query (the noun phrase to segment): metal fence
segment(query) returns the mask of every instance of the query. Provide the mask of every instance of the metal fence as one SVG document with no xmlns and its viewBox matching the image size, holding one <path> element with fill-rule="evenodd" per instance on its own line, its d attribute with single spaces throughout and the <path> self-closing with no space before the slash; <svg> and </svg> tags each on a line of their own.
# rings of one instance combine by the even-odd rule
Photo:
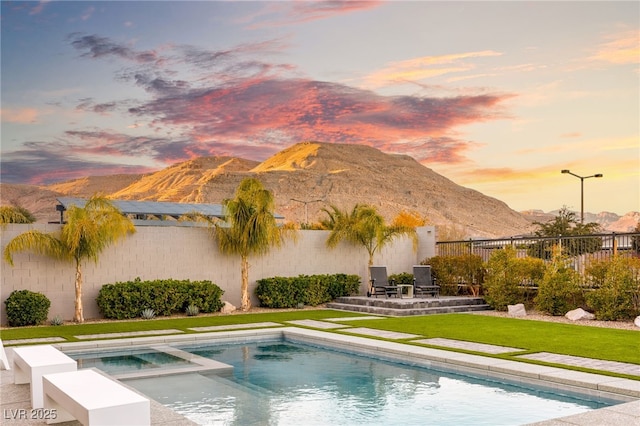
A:
<svg viewBox="0 0 640 426">
<path fill-rule="evenodd" d="M 557 247 L 562 249 L 562 252 L 570 257 L 575 270 L 582 274 L 590 262 L 597 260 L 606 260 L 616 254 L 628 257 L 640 257 L 640 233 L 635 232 L 631 233 L 615 233 L 574 236 L 546 237 L 515 237 L 500 239 L 473 239 L 461 241 L 436 242 L 436 254 L 440 256 L 458 256 L 471 254 L 480 256 L 486 262 L 496 250 L 511 246 L 515 248 L 519 257 L 536 257 L 547 261 L 551 259 L 553 249 Z"/>
</svg>

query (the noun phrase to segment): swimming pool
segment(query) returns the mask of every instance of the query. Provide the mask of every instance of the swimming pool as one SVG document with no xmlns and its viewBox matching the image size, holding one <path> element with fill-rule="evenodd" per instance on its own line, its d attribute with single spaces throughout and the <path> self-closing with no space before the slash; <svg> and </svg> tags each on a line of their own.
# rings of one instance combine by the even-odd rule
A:
<svg viewBox="0 0 640 426">
<path fill-rule="evenodd" d="M 122 352 L 110 350 L 101 361 L 103 370 L 125 379 L 125 383 L 200 424 L 343 424 L 375 424 L 396 425 L 419 424 L 466 424 L 517 425 L 587 411 L 620 402 L 597 395 L 585 396 L 565 389 L 552 392 L 548 389 L 499 377 L 490 378 L 468 372 L 461 374 L 415 357 L 381 350 L 388 342 L 377 342 L 368 353 L 356 344 L 361 338 L 339 339 L 331 344 L 335 349 L 326 349 L 327 341 L 318 343 L 315 333 L 305 330 L 284 339 L 270 334 L 259 338 L 230 339 L 221 343 L 174 343 L 170 346 L 173 353 L 193 359 L 214 359 L 217 363 L 233 365 L 233 369 L 209 370 L 177 374 L 176 361 L 153 353 L 161 347 L 142 357 L 144 368 L 137 368 L 131 356 L 122 359 Z M 95 359 L 98 352 L 70 355 L 80 359 L 84 356 Z M 140 357 L 141 353 L 125 349 L 126 353 Z M 149 359 L 155 360 L 155 367 L 148 366 Z M 361 352 L 358 356 L 347 352 Z"/>
</svg>

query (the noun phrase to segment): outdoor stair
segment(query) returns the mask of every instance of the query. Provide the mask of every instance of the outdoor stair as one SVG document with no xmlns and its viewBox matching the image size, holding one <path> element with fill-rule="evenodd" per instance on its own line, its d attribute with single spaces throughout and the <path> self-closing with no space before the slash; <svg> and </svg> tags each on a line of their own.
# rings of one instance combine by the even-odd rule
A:
<svg viewBox="0 0 640 426">
<path fill-rule="evenodd" d="M 341 297 L 332 302 L 327 304 L 327 308 L 349 311 L 392 316 L 405 316 L 477 311 L 488 310 L 492 308 L 486 303 L 482 297 L 450 296 L 442 296 L 438 298 L 406 298 L 366 297 L 360 296 L 358 297 Z"/>
</svg>

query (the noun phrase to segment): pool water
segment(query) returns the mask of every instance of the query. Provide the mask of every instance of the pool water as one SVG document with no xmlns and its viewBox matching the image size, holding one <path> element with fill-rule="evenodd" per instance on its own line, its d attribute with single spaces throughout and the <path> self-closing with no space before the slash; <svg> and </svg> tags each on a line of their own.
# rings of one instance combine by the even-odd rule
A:
<svg viewBox="0 0 640 426">
<path fill-rule="evenodd" d="M 192 373 L 125 380 L 127 384 L 195 422 L 205 425 L 397 425 L 519 425 L 588 411 L 613 404 L 608 402 L 583 399 L 577 395 L 562 395 L 539 389 L 477 378 L 460 374 L 389 362 L 315 346 L 284 341 L 226 345 L 180 346 L 182 350 L 234 366 L 232 375 Z"/>
<path fill-rule="evenodd" d="M 108 351 L 83 352 L 81 353 L 69 353 L 68 355 L 78 362 L 78 368 L 97 368 L 111 375 L 115 375 L 137 371 L 147 371 L 160 369 L 168 367 L 177 368 L 182 367 L 186 368 L 191 366 L 190 362 L 184 359 L 159 351 L 154 350 L 147 348 L 141 349 L 132 349 Z"/>
</svg>

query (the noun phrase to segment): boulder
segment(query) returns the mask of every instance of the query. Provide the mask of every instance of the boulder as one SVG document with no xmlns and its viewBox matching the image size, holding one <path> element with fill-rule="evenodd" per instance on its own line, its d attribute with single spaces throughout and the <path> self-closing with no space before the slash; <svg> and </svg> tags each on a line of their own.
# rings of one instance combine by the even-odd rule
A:
<svg viewBox="0 0 640 426">
<path fill-rule="evenodd" d="M 234 305 L 227 301 L 224 301 L 224 304 L 220 311 L 220 312 L 224 314 L 228 314 L 235 311 L 237 309 Z"/>
<path fill-rule="evenodd" d="M 512 317 L 523 317 L 527 315 L 526 312 L 524 304 L 520 303 L 521 304 L 512 305 L 508 305 L 508 315 Z"/>
<path fill-rule="evenodd" d="M 570 311 L 565 314 L 565 317 L 572 321 L 587 320 L 593 320 L 595 319 L 595 315 L 586 311 L 581 308 L 576 308 L 578 309 L 572 310 Z"/>
<path fill-rule="evenodd" d="M 640 316 L 639 316 L 635 318 L 634 323 L 637 327 L 640 327 Z"/>
</svg>

